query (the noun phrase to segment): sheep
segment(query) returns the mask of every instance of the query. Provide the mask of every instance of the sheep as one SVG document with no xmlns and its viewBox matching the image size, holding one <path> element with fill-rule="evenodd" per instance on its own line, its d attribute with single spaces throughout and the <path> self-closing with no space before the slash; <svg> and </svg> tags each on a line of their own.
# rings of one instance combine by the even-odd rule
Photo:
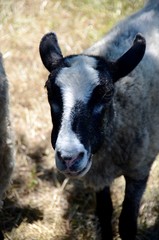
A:
<svg viewBox="0 0 159 240">
<path fill-rule="evenodd" d="M 0 54 L 0 209 L 2 209 L 3 203 L 3 199 L 8 186 L 11 180 L 11 176 L 13 171 L 14 165 L 14 155 L 13 138 L 10 124 L 9 105 L 8 83 L 8 82 L 3 65 L 2 54 Z M 3 239 L 3 235 L 1 231 L 0 232 L 0 239 Z"/>
<path fill-rule="evenodd" d="M 119 220 L 119 233 L 122 240 L 135 240 L 137 233 L 137 220 L 141 199 L 146 187 L 147 181 L 152 164 L 159 151 L 159 110 L 158 106 L 159 100 L 159 46 L 158 42 L 159 36 L 159 0 L 149 0 L 142 9 L 127 18 L 119 23 L 98 42 L 91 47 L 80 54 L 63 57 L 57 38 L 56 34 L 52 32 L 45 34 L 40 41 L 39 49 L 42 62 L 46 68 L 50 73 L 46 85 L 51 113 L 53 128 L 51 138 L 52 145 L 55 151 L 55 161 L 58 170 L 68 177 L 73 178 L 79 178 L 87 185 L 92 187 L 96 193 L 96 213 L 98 217 L 101 228 L 101 236 L 102 240 L 113 240 L 113 235 L 111 221 L 113 209 L 110 191 L 111 185 L 114 179 L 122 175 L 125 177 L 125 191 L 121 214 Z"/>
</svg>

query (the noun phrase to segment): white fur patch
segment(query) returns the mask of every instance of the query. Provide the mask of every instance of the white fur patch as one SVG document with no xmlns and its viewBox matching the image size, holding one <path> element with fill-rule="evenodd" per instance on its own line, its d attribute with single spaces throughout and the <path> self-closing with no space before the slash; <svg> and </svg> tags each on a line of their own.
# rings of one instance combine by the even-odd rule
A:
<svg viewBox="0 0 159 240">
<path fill-rule="evenodd" d="M 88 154 L 84 147 L 80 142 L 76 135 L 72 130 L 71 125 L 71 111 L 77 101 L 82 101 L 83 103 L 87 103 L 93 90 L 99 83 L 99 79 L 97 70 L 95 69 L 96 65 L 96 61 L 93 57 L 83 56 L 75 56 L 75 57 L 68 59 L 70 67 L 63 68 L 60 72 L 56 79 L 56 83 L 60 88 L 62 93 L 63 105 L 63 112 L 61 128 L 57 139 L 56 146 L 57 150 L 61 152 L 65 152 L 66 156 L 76 156 L 79 152 L 84 152 L 84 162 L 80 164 L 86 164 L 88 156 Z"/>
<path fill-rule="evenodd" d="M 78 56 L 71 58 L 68 60 L 70 65 L 70 67 L 66 67 L 61 70 L 56 80 L 56 84 L 61 88 L 63 96 L 64 101 L 64 105 L 72 107 L 74 104 L 76 100 L 81 100 L 79 101 L 88 102 L 87 101 L 91 94 L 94 88 L 98 85 L 99 81 L 98 74 L 97 70 L 95 69 L 96 65 L 96 61 L 93 57 L 83 56 Z"/>
<path fill-rule="evenodd" d="M 81 143 L 74 132 L 71 130 L 71 126 L 70 121 L 68 121 L 65 119 L 63 119 L 62 125 L 56 142 L 55 155 L 56 156 L 57 156 L 57 152 L 58 150 L 61 154 L 61 157 L 67 157 L 76 158 L 81 152 L 85 155 L 83 155 L 83 159 L 81 159 L 79 167 L 83 169 L 87 166 L 90 156 L 90 152 L 87 151 Z M 90 167 L 86 169 L 88 171 Z"/>
<path fill-rule="evenodd" d="M 99 81 L 98 74 L 97 70 L 95 69 L 96 65 L 96 60 L 92 57 L 84 56 L 80 55 L 82 56 L 76 56 L 72 58 L 68 59 L 70 66 L 70 67 L 63 68 L 60 72 L 56 80 L 56 84 L 60 87 L 62 93 L 64 112 L 64 119 L 68 119 L 70 112 L 72 108 L 78 100 L 83 101 L 81 102 L 87 103 L 94 88 L 98 85 Z"/>
</svg>

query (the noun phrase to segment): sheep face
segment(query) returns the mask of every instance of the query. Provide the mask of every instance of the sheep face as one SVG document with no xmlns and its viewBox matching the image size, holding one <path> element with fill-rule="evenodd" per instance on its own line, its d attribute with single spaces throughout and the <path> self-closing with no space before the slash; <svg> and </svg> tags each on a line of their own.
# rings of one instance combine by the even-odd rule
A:
<svg viewBox="0 0 159 240">
<path fill-rule="evenodd" d="M 120 58 L 114 63 L 106 62 L 106 60 L 100 57 L 81 55 L 75 55 L 64 58 L 59 47 L 55 34 L 51 33 L 44 36 L 40 44 L 40 52 L 43 63 L 50 73 L 46 86 L 48 91 L 48 98 L 51 110 L 51 114 L 53 123 L 52 140 L 52 145 L 55 150 L 55 155 L 56 165 L 59 171 L 70 177 L 84 176 L 87 173 L 91 166 L 91 155 L 100 149 L 104 140 L 106 125 L 111 121 L 112 115 L 112 101 L 114 90 L 114 82 L 126 75 L 138 64 L 144 55 L 145 47 L 145 42 L 141 35 L 137 36 L 132 47 Z"/>
<path fill-rule="evenodd" d="M 61 171 L 70 176 L 80 176 L 87 172 L 91 165 L 91 154 L 96 152 L 102 144 L 103 138 L 103 122 L 104 114 L 110 106 L 114 90 L 114 88 L 112 80 L 106 69 L 106 64 L 103 59 L 81 55 L 64 58 L 63 60 L 53 73 L 51 73 L 47 82 L 48 98 L 50 105 L 53 124 L 52 139 L 52 144 L 55 150 L 55 156 L 57 168 Z"/>
</svg>

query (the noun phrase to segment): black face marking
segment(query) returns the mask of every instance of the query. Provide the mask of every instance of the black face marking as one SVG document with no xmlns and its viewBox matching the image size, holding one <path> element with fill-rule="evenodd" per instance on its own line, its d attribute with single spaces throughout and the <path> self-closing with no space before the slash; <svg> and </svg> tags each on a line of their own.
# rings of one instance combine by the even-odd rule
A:
<svg viewBox="0 0 159 240">
<path fill-rule="evenodd" d="M 89 124 L 90 126 L 90 137 L 91 141 L 92 153 L 94 153 L 99 150 L 100 146 L 101 147 L 104 140 L 104 129 L 107 128 L 112 120 L 113 116 L 112 111 L 113 107 L 112 106 L 112 101 L 114 93 L 114 85 L 112 81 L 111 77 L 108 73 L 105 61 L 101 60 L 103 59 L 98 59 L 99 61 L 98 60 L 99 65 L 97 65 L 97 70 L 99 71 L 99 75 L 100 85 L 96 86 L 91 95 L 91 97 L 88 103 L 88 108 L 90 111 L 91 116 L 90 119 L 91 119 Z M 102 126 L 104 122 L 105 126 Z M 111 109 L 111 114 L 110 112 Z"/>
<path fill-rule="evenodd" d="M 98 101 L 99 98 L 101 101 L 101 102 L 108 104 L 112 99 L 114 92 L 114 86 L 110 70 L 110 63 L 106 62 L 106 60 L 100 57 L 97 57 L 97 64 L 96 69 L 98 72 L 99 80 L 100 84 L 95 88 L 92 95 L 92 99 L 94 98 L 95 101 Z"/>
<path fill-rule="evenodd" d="M 102 101 L 99 103 L 94 103 L 94 104 L 90 109 L 90 103 L 92 103 L 92 98 L 88 104 L 84 104 L 84 103 L 79 101 L 77 102 L 72 110 L 71 115 L 71 121 L 72 129 L 75 133 L 80 141 L 85 147 L 85 149 L 87 149 L 91 148 L 91 152 L 94 153 L 98 151 L 102 145 L 102 144 L 104 140 L 104 133 L 103 131 L 104 127 L 103 125 L 105 115 L 109 114 L 105 118 L 112 116 L 110 117 L 114 116 L 110 113 L 111 106 L 110 100 L 109 103 L 103 103 Z M 110 119 L 107 119 L 106 123 L 108 123 L 109 125 Z M 96 107 L 98 110 L 94 111 Z"/>
<path fill-rule="evenodd" d="M 51 138 L 52 145 L 55 150 L 55 145 L 58 134 L 61 124 L 62 119 L 63 107 L 62 94 L 60 89 L 54 82 L 54 84 L 50 82 L 49 86 L 47 87 L 48 95 L 48 100 L 50 105 L 52 121 L 53 123 L 53 128 Z"/>
<path fill-rule="evenodd" d="M 110 86 L 105 84 L 101 84 L 97 86 L 93 91 L 90 99 L 88 103 L 88 106 L 92 109 L 96 106 L 104 105 L 108 105 L 109 103 L 112 99 L 114 91 L 114 88 L 112 84 L 110 84 Z"/>
<path fill-rule="evenodd" d="M 72 128 L 73 132 L 75 132 L 77 136 L 80 141 L 85 147 L 88 151 L 90 143 L 89 138 L 89 128 L 88 128 L 90 120 L 90 115 L 89 110 L 88 110 L 86 105 L 82 102 L 81 101 L 77 101 L 77 102 L 73 108 L 71 112 Z"/>
</svg>

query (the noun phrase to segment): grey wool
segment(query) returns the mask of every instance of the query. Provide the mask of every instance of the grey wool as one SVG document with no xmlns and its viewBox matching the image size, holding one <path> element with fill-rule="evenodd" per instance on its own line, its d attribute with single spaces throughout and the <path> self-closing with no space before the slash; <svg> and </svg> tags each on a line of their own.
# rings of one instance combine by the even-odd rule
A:
<svg viewBox="0 0 159 240">
<path fill-rule="evenodd" d="M 87 184 L 90 185 L 96 189 L 103 188 L 106 184 L 110 185 L 115 178 L 121 175 L 126 175 L 135 179 L 143 179 L 148 175 L 151 165 L 155 159 L 159 151 L 159 41 L 159 1 L 150 0 L 146 6 L 143 9 L 116 25 L 104 38 L 89 49 L 84 52 L 88 54 L 101 56 L 112 61 L 116 59 L 128 49 L 137 33 L 141 33 L 146 40 L 146 49 L 144 57 L 137 67 L 127 76 L 115 83 L 115 93 L 113 103 L 113 105 L 115 116 L 111 126 L 113 132 L 111 136 L 106 137 L 100 152 L 96 153 L 93 157 L 93 164 L 88 174 L 84 177 Z"/>
<path fill-rule="evenodd" d="M 3 65 L 3 63 L 2 54 L 0 54 L 0 207 L 2 207 L 3 202 L 3 198 L 4 196 L 11 179 L 11 175 L 13 170 L 14 164 L 14 158 L 13 139 L 12 132 L 10 122 L 9 103 L 8 82 L 5 71 Z"/>
</svg>

